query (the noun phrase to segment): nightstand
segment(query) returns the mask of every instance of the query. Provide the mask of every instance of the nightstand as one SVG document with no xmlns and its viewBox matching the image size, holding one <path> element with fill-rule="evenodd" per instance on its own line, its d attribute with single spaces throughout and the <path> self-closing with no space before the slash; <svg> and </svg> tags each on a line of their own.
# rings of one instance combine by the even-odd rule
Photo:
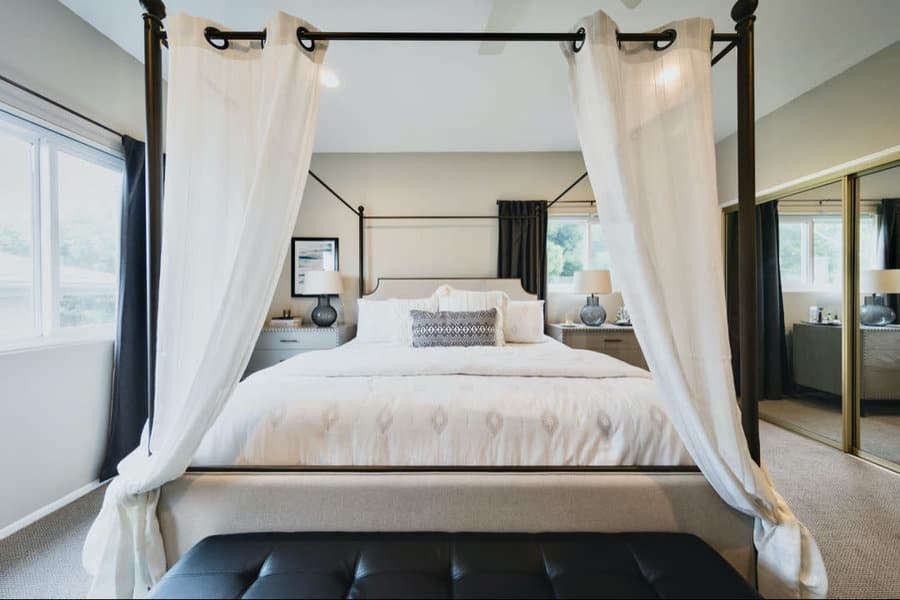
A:
<svg viewBox="0 0 900 600">
<path fill-rule="evenodd" d="M 306 326 L 297 328 L 266 328 L 261 332 L 244 374 L 244 378 L 254 372 L 274 365 L 300 353 L 317 350 L 322 350 L 335 348 L 349 341 L 355 337 L 356 325 L 336 325 L 331 327 Z"/>
<path fill-rule="evenodd" d="M 604 353 L 640 368 L 647 369 L 647 365 L 632 328 L 607 324 L 599 326 L 589 326 L 581 324 L 566 326 L 559 324 L 549 324 L 545 327 L 547 335 L 573 348 L 591 350 Z"/>
</svg>

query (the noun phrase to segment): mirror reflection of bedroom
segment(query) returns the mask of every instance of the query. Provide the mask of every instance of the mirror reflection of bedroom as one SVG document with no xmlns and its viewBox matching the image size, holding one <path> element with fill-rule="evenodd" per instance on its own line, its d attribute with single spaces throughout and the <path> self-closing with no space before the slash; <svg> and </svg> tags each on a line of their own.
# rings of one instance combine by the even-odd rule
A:
<svg viewBox="0 0 900 600">
<path fill-rule="evenodd" d="M 900 325 L 897 320 L 900 309 L 900 165 L 895 167 L 866 174 L 859 178 L 859 195 L 863 209 L 859 212 L 861 225 L 859 263 L 859 291 L 861 300 L 857 366 L 859 374 L 859 448 L 866 453 L 894 464 L 900 464 Z M 874 229 L 874 234 L 865 235 L 869 229 Z"/>
<path fill-rule="evenodd" d="M 763 261 L 766 277 L 763 281 L 763 326 L 765 331 L 763 400 L 760 404 L 760 415 L 775 422 L 795 426 L 838 443 L 842 440 L 842 401 L 841 336 L 843 265 L 843 237 L 840 181 L 818 187 L 759 205 L 761 250 L 768 259 Z M 870 238 L 874 233 L 873 221 L 867 217 L 865 231 Z"/>
</svg>

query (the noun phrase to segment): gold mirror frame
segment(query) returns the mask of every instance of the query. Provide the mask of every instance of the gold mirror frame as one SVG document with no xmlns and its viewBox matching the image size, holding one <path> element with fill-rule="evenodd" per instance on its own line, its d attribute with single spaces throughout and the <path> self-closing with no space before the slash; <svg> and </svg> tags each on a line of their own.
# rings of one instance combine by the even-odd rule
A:
<svg viewBox="0 0 900 600">
<path fill-rule="evenodd" d="M 900 146 L 793 182 L 763 191 L 757 196 L 757 205 L 835 183 L 842 183 L 841 213 L 842 219 L 843 247 L 842 323 L 858 323 L 860 307 L 859 282 L 860 177 L 900 166 Z M 842 327 L 842 434 L 840 443 L 834 440 L 783 420 L 759 415 L 761 419 L 813 440 L 823 443 L 893 471 L 900 473 L 900 465 L 872 454 L 860 448 L 859 408 L 860 404 L 860 327 Z M 726 245 L 725 215 L 737 210 L 737 203 L 730 203 L 722 208 L 722 244 L 724 257 Z"/>
</svg>

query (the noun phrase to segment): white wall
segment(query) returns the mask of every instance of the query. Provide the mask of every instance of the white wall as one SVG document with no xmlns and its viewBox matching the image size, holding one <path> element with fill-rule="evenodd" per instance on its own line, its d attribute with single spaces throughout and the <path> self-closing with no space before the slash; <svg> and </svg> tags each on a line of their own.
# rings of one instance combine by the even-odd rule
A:
<svg viewBox="0 0 900 600">
<path fill-rule="evenodd" d="M 757 147 L 757 190 L 762 190 L 792 181 L 900 144 L 900 111 L 897 106 L 900 92 L 900 41 L 888 47 L 757 121 L 756 125 Z M 783 294 L 786 330 L 790 333 L 795 322 L 807 320 L 809 307 L 815 305 L 823 307 L 826 313 L 841 314 L 842 299 L 840 291 L 787 292 Z M 717 170 L 720 204 L 730 203 L 737 198 L 737 137 L 733 135 L 716 144 Z M 837 183 L 808 194 L 793 195 L 790 199 L 827 197 L 831 199 L 840 198 L 840 187 Z M 878 197 L 877 190 L 867 189 L 865 197 Z"/>
<path fill-rule="evenodd" d="M 0 530 L 97 479 L 106 439 L 113 347 L 112 341 L 94 341 L 27 350 L 0 353 L 0 380 L 2 387 L 0 398 L 0 479 L 3 489 L 0 499 Z"/>
<path fill-rule="evenodd" d="M 757 121 L 756 126 L 756 142 L 757 190 L 763 190 L 900 144 L 900 111 L 897 106 L 900 92 L 900 42 L 897 42 Z M 718 186 L 720 203 L 729 203 L 737 198 L 737 135 L 732 135 L 716 145 Z"/>
<path fill-rule="evenodd" d="M 143 115 L 144 105 L 143 67 L 140 63 L 56 0 L 3 0 L 0 18 L 0 73 L 88 116 L 120 132 L 142 140 L 144 135 Z M 134 26 L 141 27 L 139 20 Z"/>
<path fill-rule="evenodd" d="M 108 425 L 109 399 L 112 364 L 112 341 L 106 340 L 0 353 L 0 479 L 3 491 L 0 495 L 0 530 L 85 486 L 97 478 Z M 143 68 L 135 60 L 55 0 L 4 0 L 0 20 L 0 73 L 120 131 L 142 139 L 143 135 Z"/>
<path fill-rule="evenodd" d="M 316 154 L 310 167 L 353 206 L 363 205 L 369 215 L 497 215 L 496 200 L 552 199 L 585 171 L 580 153 L 427 153 L 405 154 Z M 366 290 L 373 289 L 378 277 L 496 277 L 498 225 L 496 220 L 397 221 L 368 221 L 366 232 Z M 355 322 L 358 255 L 358 219 L 310 177 L 307 185 L 294 236 L 339 237 L 340 268 L 344 277 L 343 317 L 348 322 Z M 286 260 L 270 312 L 274 317 L 286 308 L 307 318 L 315 301 L 290 298 L 290 262 Z M 574 319 L 584 302 L 583 297 L 552 295 L 548 303 L 548 320 L 559 321 L 568 316 Z M 585 181 L 567 194 L 566 199 L 592 199 L 592 192 Z M 612 316 L 620 302 L 616 297 L 609 297 L 606 303 Z"/>
</svg>

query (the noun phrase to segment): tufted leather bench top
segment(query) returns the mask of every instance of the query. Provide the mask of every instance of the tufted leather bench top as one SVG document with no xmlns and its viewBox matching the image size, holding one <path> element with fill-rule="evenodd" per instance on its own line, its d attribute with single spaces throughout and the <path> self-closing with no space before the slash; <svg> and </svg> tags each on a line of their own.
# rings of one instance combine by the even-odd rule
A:
<svg viewBox="0 0 900 600">
<path fill-rule="evenodd" d="M 586 598 L 759 598 L 754 589 L 717 553 L 694 535 L 673 533 L 550 533 L 538 534 L 444 533 L 258 533 L 211 536 L 190 549 L 152 590 L 151 598 Z"/>
</svg>

